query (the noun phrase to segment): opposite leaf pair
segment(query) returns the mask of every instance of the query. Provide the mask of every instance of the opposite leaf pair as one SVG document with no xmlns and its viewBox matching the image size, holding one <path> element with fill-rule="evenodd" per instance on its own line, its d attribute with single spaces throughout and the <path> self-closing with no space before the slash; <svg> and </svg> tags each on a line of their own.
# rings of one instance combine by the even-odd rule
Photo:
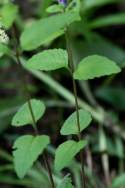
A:
<svg viewBox="0 0 125 188">
<path fill-rule="evenodd" d="M 109 59 L 105 57 L 97 55 L 91 55 L 93 56 L 89 56 L 81 60 L 76 69 L 73 76 L 74 76 L 74 79 L 83 80 L 93 79 L 94 78 L 109 75 L 114 74 L 120 72 L 120 68 L 116 65 L 116 63 Z M 68 68 L 68 55 L 66 51 L 62 49 L 52 49 L 50 50 L 46 50 L 35 55 L 31 58 L 28 61 L 25 66 L 30 69 L 36 70 L 49 71 L 55 70 L 61 68 Z"/>
<path fill-rule="evenodd" d="M 43 153 L 43 151 L 47 146 L 50 142 L 49 137 L 44 135 L 38 136 L 25 135 L 20 137 L 16 140 L 14 144 L 13 149 L 16 149 L 13 151 L 14 161 L 14 165 L 17 175 L 21 178 L 23 178 L 36 160 L 37 160 L 38 156 Z M 62 170 L 63 168 L 68 166 L 77 153 L 83 148 L 84 148 L 87 143 L 86 141 L 82 141 L 76 142 L 72 140 L 70 140 L 65 142 L 58 147 L 56 151 L 55 160 L 55 169 L 58 171 Z M 27 124 L 33 124 L 32 119 L 29 108 L 28 107 L 28 103 L 25 103 L 18 111 L 13 118 L 12 123 L 13 126 L 23 126 Z M 77 134 L 76 117 L 76 112 L 74 112 L 64 123 L 62 127 L 61 132 L 62 135 Z M 43 102 L 38 100 L 32 99 L 31 104 L 35 119 L 36 122 L 42 117 L 45 111 L 45 107 Z M 80 116 L 80 129 L 81 131 L 85 129 L 90 123 L 92 119 L 91 120 L 91 115 L 87 112 L 83 110 L 79 110 Z"/>
</svg>

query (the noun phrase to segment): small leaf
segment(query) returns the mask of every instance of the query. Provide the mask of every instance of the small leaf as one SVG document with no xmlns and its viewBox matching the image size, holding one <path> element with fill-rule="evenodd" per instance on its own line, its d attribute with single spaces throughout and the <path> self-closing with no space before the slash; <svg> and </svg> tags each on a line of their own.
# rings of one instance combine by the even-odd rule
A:
<svg viewBox="0 0 125 188">
<path fill-rule="evenodd" d="M 63 6 L 59 4 L 57 5 L 53 5 L 49 6 L 46 10 L 46 12 L 51 13 L 56 13 L 63 12 Z"/>
<path fill-rule="evenodd" d="M 31 69 L 41 70 L 48 71 L 58 69 L 64 67 L 68 67 L 68 55 L 66 51 L 62 49 L 53 49 L 51 50 L 46 50 L 41 53 L 39 53 L 35 55 L 30 59 L 28 61 L 26 64 L 26 68 L 27 67 Z"/>
<path fill-rule="evenodd" d="M 18 7 L 15 5 L 11 3 L 6 3 L 8 4 L 5 4 L 2 8 L 0 12 L 0 15 L 2 19 L 1 22 L 2 20 L 2 25 L 7 29 L 9 29 L 12 25 L 17 16 L 18 11 Z"/>
<path fill-rule="evenodd" d="M 76 113 L 75 111 L 64 123 L 62 129 L 61 127 L 61 131 L 60 131 L 62 135 L 78 134 L 77 118 Z M 79 115 L 80 127 L 80 131 L 82 131 L 86 128 L 88 127 L 92 120 L 90 113 L 84 110 L 79 110 Z"/>
<path fill-rule="evenodd" d="M 0 57 L 2 57 L 4 55 L 9 55 L 11 53 L 9 48 L 4 44 L 0 43 Z"/>
<path fill-rule="evenodd" d="M 12 125 L 15 126 L 22 126 L 28 124 L 33 124 L 33 122 L 30 110 L 29 109 L 28 102 L 26 102 L 18 111 L 15 115 L 12 120 Z M 30 101 L 32 108 L 33 113 L 36 121 L 38 121 L 43 115 L 45 111 L 45 106 L 43 102 L 39 100 L 33 99 L 31 100 Z"/>
<path fill-rule="evenodd" d="M 13 149 L 15 149 L 15 151 L 13 151 L 14 162 L 14 166 L 17 174 L 19 178 L 23 178 L 31 167 L 32 167 L 33 163 L 36 161 L 40 154 L 42 154 L 43 150 L 46 148 L 50 141 L 49 142 L 49 137 L 45 135 L 39 136 L 34 136 L 36 137 L 29 135 L 24 135 L 26 136 L 22 136 L 17 139 L 14 144 Z"/>
<path fill-rule="evenodd" d="M 63 168 L 68 166 L 72 160 L 75 155 L 83 148 L 85 147 L 87 143 L 86 141 L 82 141 L 76 142 L 72 140 L 68 140 L 70 141 L 67 141 L 62 144 L 57 148 L 55 158 L 55 169 L 58 171 L 62 170 Z"/>
<path fill-rule="evenodd" d="M 67 176 L 69 175 L 65 176 L 61 182 L 58 186 L 57 188 L 74 188 L 74 187 L 71 182 L 71 178 L 69 177 Z"/>
<path fill-rule="evenodd" d="M 80 18 L 78 12 L 68 11 L 70 12 L 67 12 L 59 14 L 45 18 L 42 19 L 33 23 L 32 25 L 25 29 L 21 36 L 21 43 L 22 49 L 27 50 L 32 50 L 36 48 L 49 42 L 50 42 L 58 37 L 64 33 L 66 27 L 72 23 L 72 22 L 80 20 Z"/>
<path fill-rule="evenodd" d="M 74 73 L 74 78 L 79 80 L 83 80 L 94 79 L 94 78 L 104 76 L 113 74 L 118 73 L 122 70 L 117 66 L 115 62 L 105 57 L 97 55 L 91 55 L 93 56 L 89 56 L 83 59 L 79 64 L 77 68 Z"/>
<path fill-rule="evenodd" d="M 67 7 L 66 10 L 67 11 L 74 10 L 72 11 L 80 12 L 81 4 L 80 0 L 75 1 L 77 0 L 72 0 Z"/>
</svg>

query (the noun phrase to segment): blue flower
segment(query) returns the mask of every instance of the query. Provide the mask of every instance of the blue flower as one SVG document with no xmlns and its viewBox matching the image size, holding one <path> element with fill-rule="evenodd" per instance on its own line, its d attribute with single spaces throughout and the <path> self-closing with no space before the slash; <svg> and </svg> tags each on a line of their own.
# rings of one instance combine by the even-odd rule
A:
<svg viewBox="0 0 125 188">
<path fill-rule="evenodd" d="M 64 5 L 65 7 L 67 3 L 67 0 L 58 0 L 59 3 Z"/>
</svg>

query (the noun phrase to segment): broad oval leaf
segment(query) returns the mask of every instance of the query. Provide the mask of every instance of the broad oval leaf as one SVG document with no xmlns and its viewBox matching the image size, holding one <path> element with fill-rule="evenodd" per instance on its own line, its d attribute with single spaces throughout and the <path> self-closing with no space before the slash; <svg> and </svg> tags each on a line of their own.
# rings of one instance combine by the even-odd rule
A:
<svg viewBox="0 0 125 188">
<path fill-rule="evenodd" d="M 28 103 L 27 101 L 18 111 L 14 116 L 12 120 L 12 125 L 15 126 L 21 126 L 29 124 L 33 124 L 33 122 L 31 114 Z M 36 121 L 38 121 L 43 115 L 45 111 L 45 106 L 43 102 L 39 100 L 33 99 L 31 100 L 30 101 L 30 102 L 32 109 L 35 120 Z"/>
<path fill-rule="evenodd" d="M 31 59 L 30 58 L 26 64 L 26 68 L 27 67 L 31 69 L 41 70 L 48 71 L 58 69 L 64 67 L 68 67 L 68 55 L 66 51 L 62 49 L 54 49 L 50 50 L 46 50 L 33 56 Z"/>
<path fill-rule="evenodd" d="M 66 175 L 58 186 L 57 188 L 74 188 L 74 185 L 73 187 L 71 179 L 67 174 L 67 177 Z"/>
<path fill-rule="evenodd" d="M 18 7 L 12 3 L 6 3 L 2 8 L 0 12 L 1 15 L 1 19 L 2 25 L 3 26 L 7 29 L 9 29 L 12 25 L 16 18 L 18 13 Z"/>
<path fill-rule="evenodd" d="M 74 134 L 78 134 L 77 118 L 76 112 L 75 112 L 70 116 L 69 117 L 64 123 L 62 127 L 60 133 L 61 131 L 61 135 L 67 135 Z M 80 131 L 82 131 L 86 128 L 88 127 L 92 120 L 91 114 L 90 113 L 86 111 L 81 109 L 80 111 L 79 109 L 79 115 L 80 127 Z"/>
<path fill-rule="evenodd" d="M 74 78 L 79 80 L 83 80 L 94 79 L 94 78 L 108 75 L 119 73 L 121 70 L 116 64 L 115 62 L 105 57 L 97 55 L 91 55 L 93 56 L 89 56 L 83 59 L 79 64 L 77 68 L 74 73 Z"/>
<path fill-rule="evenodd" d="M 85 140 L 83 141 L 84 140 L 77 142 L 72 140 L 68 140 L 70 141 L 67 141 L 62 144 L 57 148 L 55 158 L 55 169 L 58 171 L 62 170 L 63 168 L 68 166 L 72 160 L 79 151 L 86 146 L 87 142 Z"/>
<path fill-rule="evenodd" d="M 15 142 L 13 146 L 14 152 L 13 150 L 14 163 L 14 167 L 19 178 L 23 178 L 31 167 L 32 167 L 33 163 L 36 161 L 40 154 L 42 154 L 43 150 L 46 148 L 50 141 L 48 136 L 45 135 L 39 136 L 26 135 L 18 138 Z"/>
<path fill-rule="evenodd" d="M 66 26 L 67 26 L 73 22 L 79 20 L 80 20 L 80 18 L 78 12 L 72 11 L 68 11 L 70 12 L 67 12 L 59 14 L 42 19 L 33 23 L 32 25 L 25 29 L 21 36 L 21 43 L 22 49 L 27 50 L 32 50 L 53 40 L 64 33 Z"/>
</svg>

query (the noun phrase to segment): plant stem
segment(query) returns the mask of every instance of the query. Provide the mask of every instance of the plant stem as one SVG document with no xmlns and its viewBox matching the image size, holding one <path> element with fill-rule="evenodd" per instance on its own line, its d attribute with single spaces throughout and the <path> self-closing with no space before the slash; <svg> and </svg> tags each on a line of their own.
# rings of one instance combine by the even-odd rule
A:
<svg viewBox="0 0 125 188">
<path fill-rule="evenodd" d="M 17 39 L 16 34 L 15 27 L 13 33 L 13 34 L 15 42 L 15 54 L 16 60 L 18 64 L 20 67 L 20 68 L 22 75 L 22 79 L 25 93 L 26 99 L 28 103 L 28 107 L 31 115 L 33 124 L 32 125 L 34 129 L 35 133 L 35 135 L 39 135 L 36 122 L 34 114 L 31 103 L 30 99 L 30 95 L 27 85 L 24 72 L 23 73 L 23 68 L 20 58 L 20 54 L 18 50 L 18 37 Z M 43 155 L 44 157 L 45 162 L 48 172 L 51 184 L 51 187 L 54 188 L 55 188 L 55 186 L 52 174 L 51 168 L 49 163 L 48 156 L 47 152 L 45 150 L 45 155 Z"/>
<path fill-rule="evenodd" d="M 107 115 L 108 115 L 105 109 L 100 109 L 94 108 L 92 107 L 83 100 L 78 97 L 78 101 L 79 107 L 80 107 L 90 112 L 93 118 L 98 122 L 102 124 L 103 124 L 103 126 L 109 129 L 111 129 L 111 131 L 120 137 L 125 140 L 125 131 L 122 129 L 121 129 L 119 124 L 115 124 L 115 127 L 114 124 L 112 121 L 111 117 L 108 116 L 108 120 L 106 116 Z M 74 100 L 74 96 L 69 90 L 52 78 L 52 77 L 41 71 L 27 69 L 27 68 L 24 63 L 25 61 L 23 58 L 23 65 L 25 69 L 29 72 L 35 77 L 47 85 L 52 89 L 55 91 L 62 97 L 72 105 L 74 105 L 75 101 Z"/>
<path fill-rule="evenodd" d="M 69 59 L 69 66 L 72 78 L 73 90 L 75 100 L 76 114 L 77 123 L 78 131 L 78 139 L 79 141 L 83 139 L 82 138 L 80 128 L 79 112 L 79 107 L 77 93 L 77 88 L 75 80 L 73 77 L 74 67 L 72 52 L 70 44 L 70 35 L 68 29 L 68 27 L 65 35 L 66 39 L 66 43 Z M 83 188 L 86 188 L 85 174 L 84 170 L 84 166 L 83 153 L 81 150 L 80 152 L 81 168 L 82 172 L 82 176 Z"/>
<path fill-rule="evenodd" d="M 92 92 L 91 91 L 89 84 L 89 82 L 87 81 L 82 81 L 82 83 L 80 79 L 79 83 L 80 87 L 81 87 L 82 91 L 85 95 L 87 100 L 88 100 L 89 104 L 90 104 L 94 107 L 100 106 L 99 105 L 94 96 Z"/>
<path fill-rule="evenodd" d="M 23 65 L 25 69 L 38 79 L 47 85 L 56 92 L 67 101 L 70 102 L 71 105 L 75 105 L 74 96 L 69 90 L 55 80 L 50 76 L 45 73 L 41 71 L 34 70 L 28 69 L 27 68 L 24 63 L 24 65 Z M 104 114 L 103 112 L 96 109 L 95 109 L 89 105 L 84 101 L 79 98 L 78 99 L 78 103 L 81 108 L 83 108 L 91 113 L 94 119 L 99 122 L 102 123 L 104 122 Z M 125 135 L 124 133 L 124 137 L 125 139 Z M 26 61 L 24 60 L 23 60 L 24 62 Z"/>
<path fill-rule="evenodd" d="M 26 98 L 28 105 L 29 110 L 32 118 L 32 125 L 36 135 L 38 135 L 38 132 L 36 123 L 35 118 L 32 107 L 30 99 L 30 96 L 26 81 L 25 75 L 23 71 L 22 65 L 19 57 L 19 53 L 17 49 L 16 51 L 16 56 L 17 62 L 20 67 L 21 72 L 22 74 L 22 78 L 24 90 Z"/>
<path fill-rule="evenodd" d="M 38 132 L 38 131 L 36 123 L 35 118 L 32 107 L 30 99 L 30 95 L 28 90 L 27 85 L 25 81 L 25 77 L 23 75 L 23 82 L 25 90 L 25 91 L 27 98 L 29 110 L 32 118 L 33 123 L 33 127 L 36 135 L 40 134 Z M 55 188 L 54 182 L 51 169 L 49 162 L 47 153 L 45 151 L 44 159 L 48 172 L 49 175 L 52 188 Z M 17 61 L 18 63 L 21 67 L 22 69 L 22 66 L 18 53 L 16 53 Z"/>
<path fill-rule="evenodd" d="M 46 167 L 48 170 L 49 175 L 52 187 L 53 188 L 55 188 L 55 186 L 52 174 L 51 169 L 51 168 L 48 161 L 49 161 L 47 152 L 45 150 L 45 155 L 43 156 L 44 158 L 44 162 L 45 160 Z"/>
</svg>

